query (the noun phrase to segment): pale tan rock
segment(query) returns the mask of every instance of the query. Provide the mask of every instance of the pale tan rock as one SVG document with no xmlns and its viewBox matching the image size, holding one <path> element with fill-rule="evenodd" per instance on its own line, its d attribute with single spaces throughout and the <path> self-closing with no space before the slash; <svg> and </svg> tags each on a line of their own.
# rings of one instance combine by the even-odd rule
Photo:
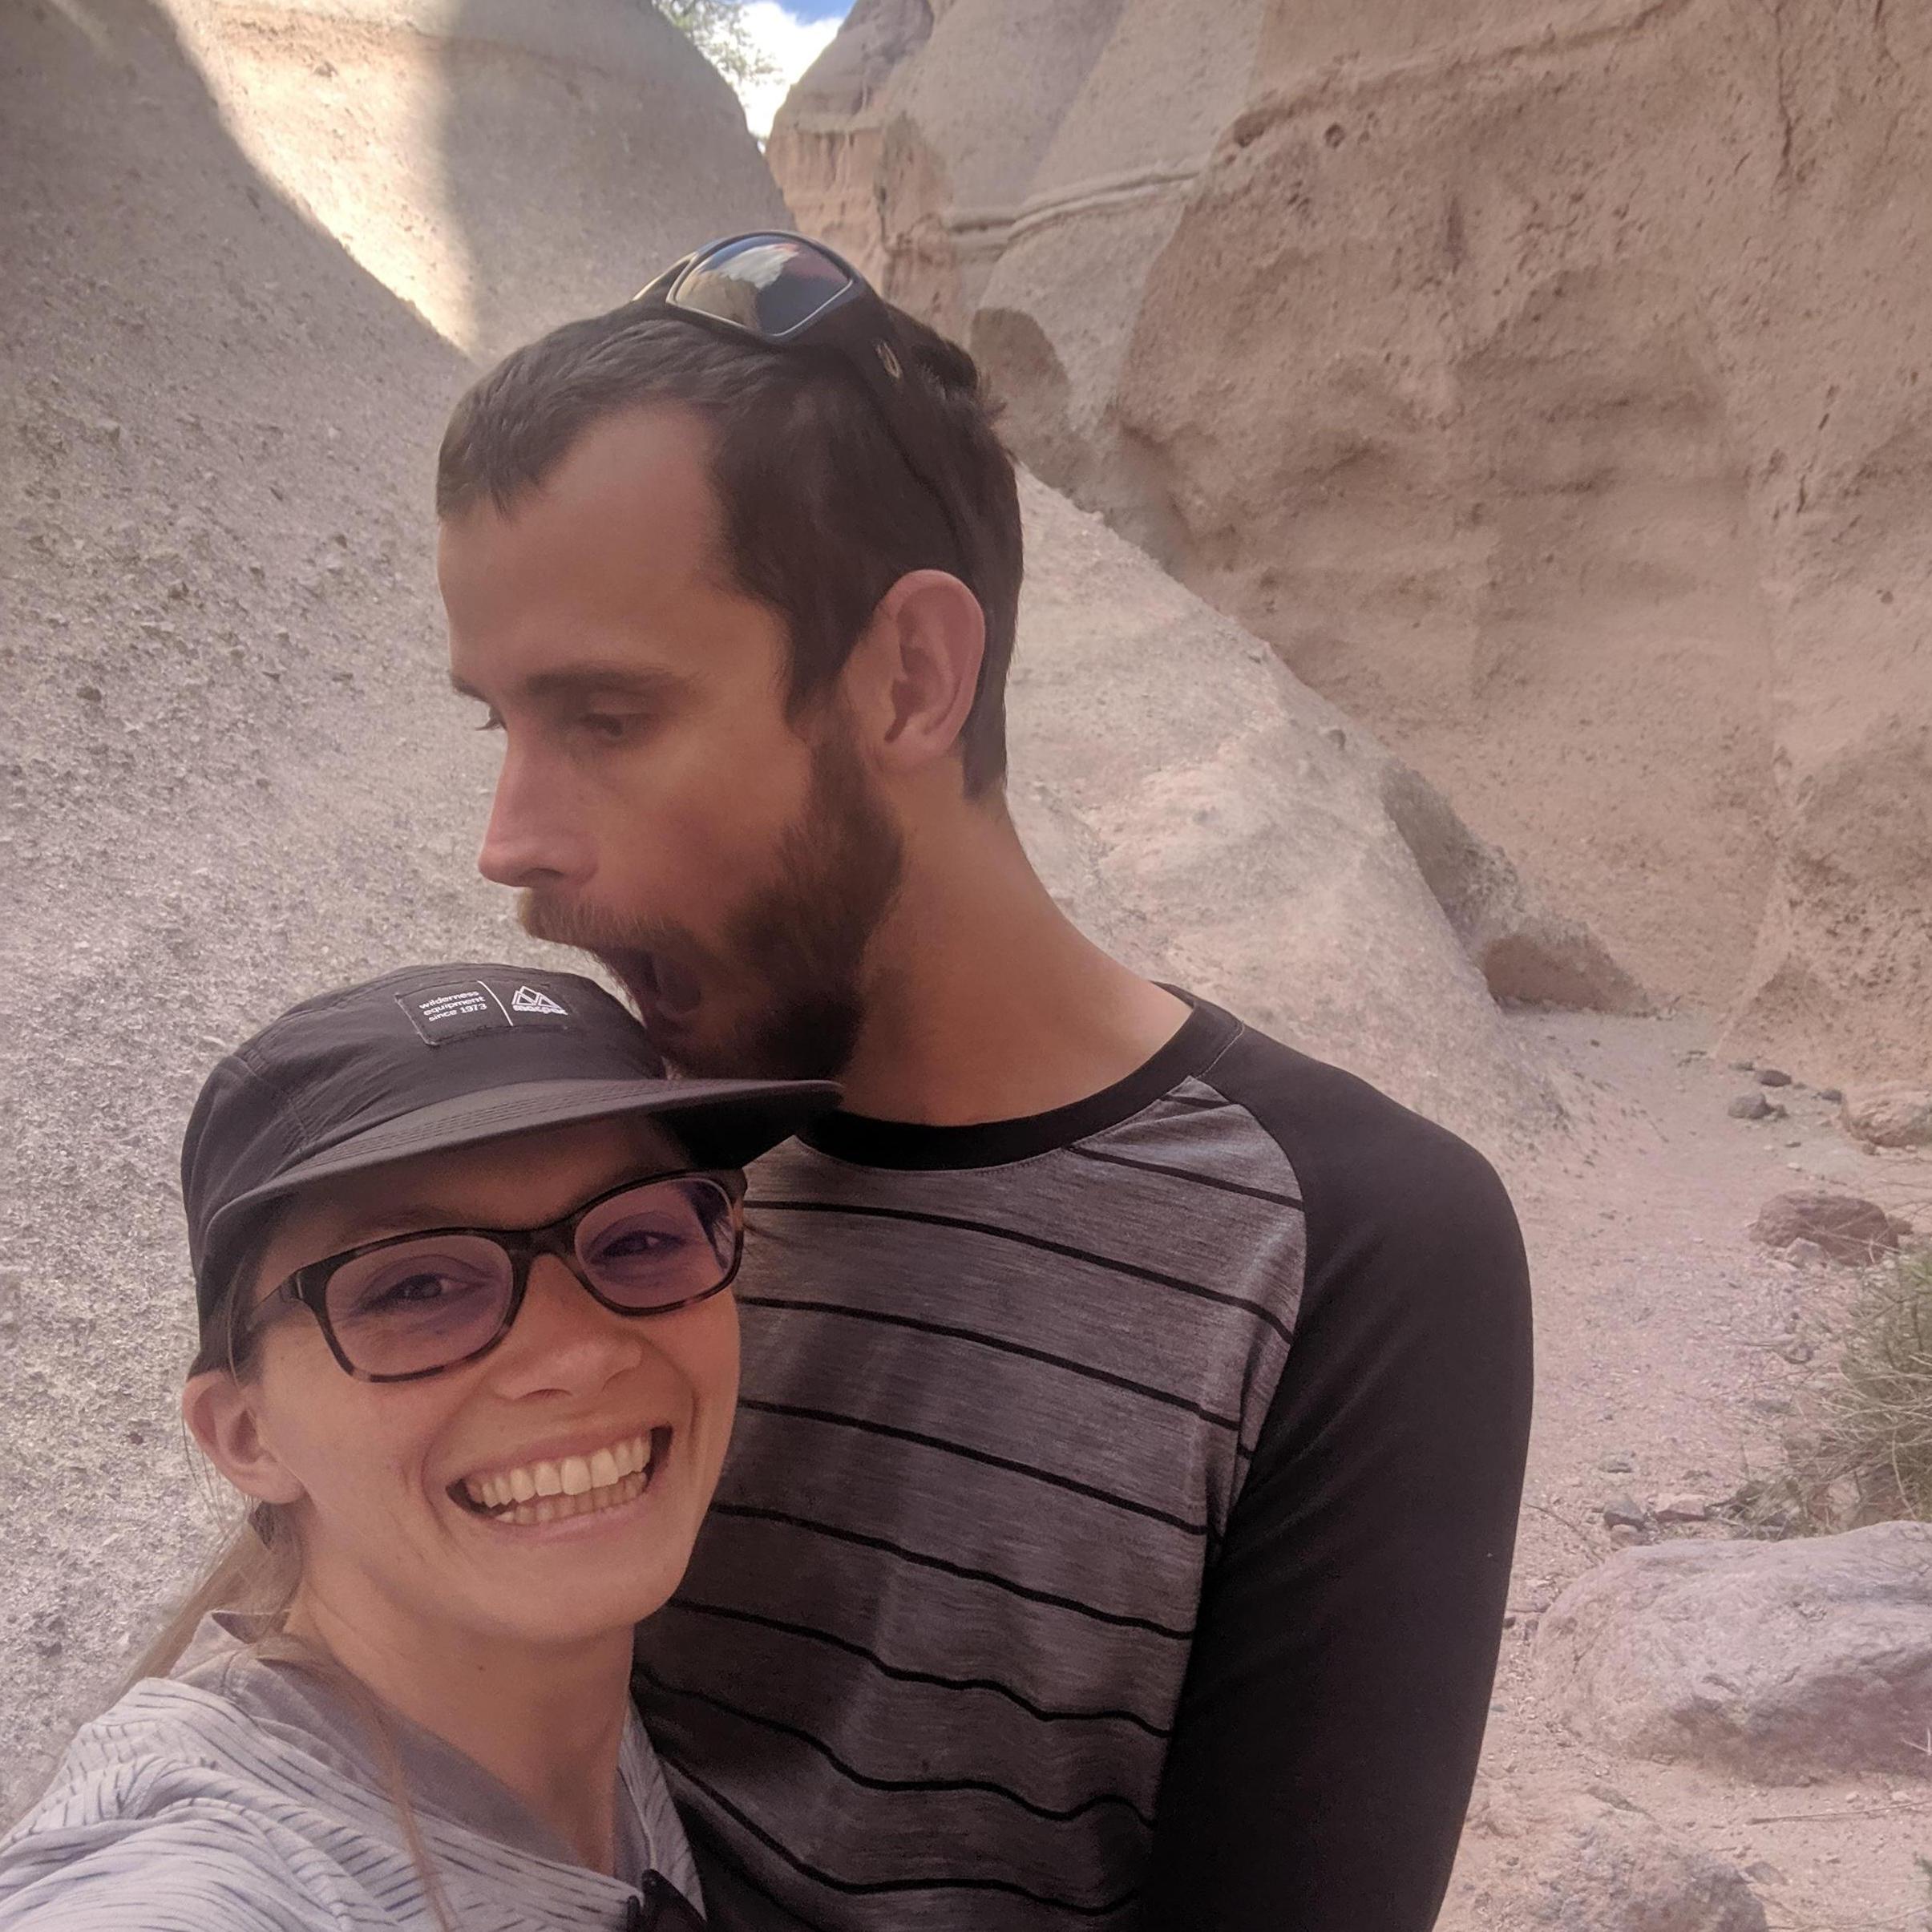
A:
<svg viewBox="0 0 1932 1932">
<path fill-rule="evenodd" d="M 1841 1107 L 1841 1125 L 1856 1139 L 1879 1146 L 1906 1147 L 1932 1144 L 1932 1089 L 1891 1082 L 1849 1091 Z"/>
<path fill-rule="evenodd" d="M 1655 0 L 1122 0 L 1071 7 L 1057 0 L 860 0 L 845 36 L 869 38 L 860 106 L 839 42 L 786 106 L 770 151 L 794 208 L 859 249 L 895 293 L 969 333 L 1010 405 L 1008 430 L 1041 476 L 1109 518 L 1376 732 L 1599 938 L 1651 995 L 1730 1009 L 1736 1040 L 1807 1077 L 1881 1077 L 1923 1050 L 1932 987 L 1924 855 L 1932 849 L 1932 582 L 1922 566 L 1932 430 L 1919 375 L 1932 362 L 1932 135 L 1918 81 L 1932 64 L 1932 11 L 1809 1 Z"/>
<path fill-rule="evenodd" d="M 1917 1523 L 1883 1523 L 1833 1536 L 1768 1543 L 1681 1541 L 1619 1552 L 1570 1586 L 1540 1623 L 1536 1647 L 1545 1684 L 1570 1725 L 1586 1740 L 1643 1758 L 1692 1762 L 1773 1784 L 1821 1773 L 1932 1775 L 1923 1732 L 1932 1704 L 1932 1528 Z"/>
</svg>

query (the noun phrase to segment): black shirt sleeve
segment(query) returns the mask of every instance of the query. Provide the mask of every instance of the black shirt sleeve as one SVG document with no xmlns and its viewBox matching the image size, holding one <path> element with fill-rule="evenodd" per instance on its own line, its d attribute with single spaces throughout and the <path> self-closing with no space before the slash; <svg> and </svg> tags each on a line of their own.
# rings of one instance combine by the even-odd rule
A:
<svg viewBox="0 0 1932 1932">
<path fill-rule="evenodd" d="M 1526 1258 L 1512 1206 L 1492 1168 L 1470 1148 L 1346 1075 L 1250 1034 L 1214 1070 L 1212 1083 L 1250 1109 L 1283 1146 L 1302 1182 L 1308 1240 L 1306 1280 L 1290 1356 L 1209 1577 L 1158 1805 L 1146 1926 L 1158 1932 L 1426 1932 L 1441 1907 L 1469 1797 L 1493 1683 L 1522 1486 L 1530 1410 L 1531 1327 Z"/>
</svg>

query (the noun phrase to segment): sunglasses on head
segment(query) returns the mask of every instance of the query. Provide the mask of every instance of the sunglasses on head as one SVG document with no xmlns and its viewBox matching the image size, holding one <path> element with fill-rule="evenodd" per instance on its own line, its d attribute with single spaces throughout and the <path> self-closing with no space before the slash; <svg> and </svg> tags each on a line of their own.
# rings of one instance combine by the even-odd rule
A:
<svg viewBox="0 0 1932 1932">
<path fill-rule="evenodd" d="M 907 366 L 910 359 L 887 304 L 851 266 L 825 245 L 795 235 L 764 231 L 721 239 L 685 257 L 642 289 L 633 301 L 702 324 L 730 337 L 748 337 L 776 348 L 806 347 L 831 352 L 858 377 L 912 474 L 930 494 L 944 519 L 962 574 L 970 556 L 950 495 L 940 480 L 939 439 L 934 406 Z"/>
<path fill-rule="evenodd" d="M 744 1177 L 737 1172 L 691 1172 L 636 1179 L 602 1193 L 546 1225 L 528 1228 L 459 1227 L 414 1231 L 358 1245 L 299 1268 L 256 1304 L 249 1325 L 260 1325 L 273 1304 L 299 1303 L 313 1314 L 339 1366 L 357 1379 L 384 1383 L 420 1380 L 473 1361 L 496 1347 L 508 1333 L 525 1299 L 532 1267 L 540 1255 L 556 1257 L 599 1304 L 620 1316 L 642 1317 L 682 1310 L 722 1291 L 735 1277 L 742 1254 Z"/>
</svg>

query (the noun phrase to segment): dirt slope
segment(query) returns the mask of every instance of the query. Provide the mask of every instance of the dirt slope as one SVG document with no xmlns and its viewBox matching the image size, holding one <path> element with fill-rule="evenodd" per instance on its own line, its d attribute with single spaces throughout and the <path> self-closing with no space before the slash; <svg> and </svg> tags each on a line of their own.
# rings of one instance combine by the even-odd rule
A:
<svg viewBox="0 0 1932 1932">
<path fill-rule="evenodd" d="M 1932 588 L 1924 544 L 1932 303 L 1923 179 L 1932 157 L 1932 14 L 1825 0 L 1372 0 L 865 1 L 778 117 L 770 156 L 801 222 L 830 229 L 906 298 L 961 326 L 1012 400 L 1011 431 L 1041 475 L 1109 518 L 1440 783 L 1469 823 L 1551 883 L 1656 994 L 1732 1012 L 1737 1036 L 1825 1079 L 1918 1065 L 1932 1046 L 1932 927 L 1922 879 L 1932 824 Z"/>
</svg>

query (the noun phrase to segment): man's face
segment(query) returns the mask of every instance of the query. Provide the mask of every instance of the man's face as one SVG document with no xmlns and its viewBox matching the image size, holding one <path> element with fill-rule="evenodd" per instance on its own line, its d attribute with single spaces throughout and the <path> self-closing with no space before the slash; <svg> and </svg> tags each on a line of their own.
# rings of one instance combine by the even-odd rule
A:
<svg viewBox="0 0 1932 1932">
<path fill-rule="evenodd" d="M 485 876 L 522 891 L 521 918 L 533 935 L 591 951 L 624 983 L 666 1057 L 690 1073 L 809 1077 L 836 1073 L 850 1057 L 861 1018 L 867 941 L 892 902 L 900 871 L 900 841 L 835 696 L 796 721 L 786 717 L 787 648 L 782 620 L 730 586 L 701 423 L 681 412 L 650 410 L 616 418 L 588 431 L 543 484 L 503 515 L 485 503 L 444 523 L 439 555 L 456 688 L 485 703 L 506 739 L 504 759 L 479 863 Z"/>
</svg>

